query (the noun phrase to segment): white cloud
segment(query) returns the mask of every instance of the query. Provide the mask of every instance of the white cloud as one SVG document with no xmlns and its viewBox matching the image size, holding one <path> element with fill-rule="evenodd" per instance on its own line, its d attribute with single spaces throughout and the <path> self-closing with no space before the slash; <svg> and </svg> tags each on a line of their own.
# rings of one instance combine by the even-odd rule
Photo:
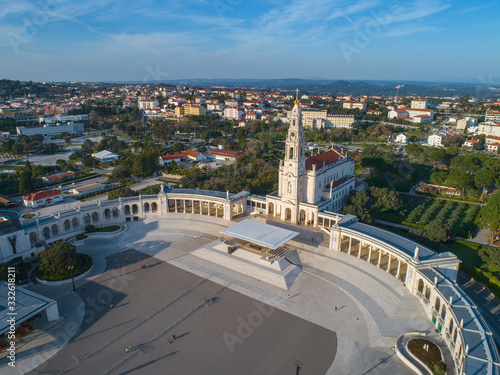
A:
<svg viewBox="0 0 500 375">
<path fill-rule="evenodd" d="M 477 11 L 492 7 L 498 5 L 498 2 L 493 2 L 491 3 L 483 4 L 472 7 L 466 8 L 459 11 L 459 13 L 468 13 Z"/>
</svg>

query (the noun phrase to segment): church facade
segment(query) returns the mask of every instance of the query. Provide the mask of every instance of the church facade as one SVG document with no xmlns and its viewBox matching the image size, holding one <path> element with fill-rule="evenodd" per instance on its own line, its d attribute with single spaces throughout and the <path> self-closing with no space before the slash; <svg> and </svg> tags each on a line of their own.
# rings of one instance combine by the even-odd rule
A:
<svg viewBox="0 0 500 375">
<path fill-rule="evenodd" d="M 266 196 L 267 214 L 277 216 L 282 220 L 294 223 L 310 224 L 316 226 L 318 222 L 318 213 L 323 211 L 340 212 L 346 202 L 350 191 L 359 187 L 355 182 L 354 167 L 354 161 L 343 154 L 332 149 L 326 152 L 308 157 L 305 156 L 305 142 L 300 103 L 297 99 L 290 117 L 290 124 L 286 140 L 285 157 L 280 163 L 279 172 L 279 190 Z"/>
</svg>

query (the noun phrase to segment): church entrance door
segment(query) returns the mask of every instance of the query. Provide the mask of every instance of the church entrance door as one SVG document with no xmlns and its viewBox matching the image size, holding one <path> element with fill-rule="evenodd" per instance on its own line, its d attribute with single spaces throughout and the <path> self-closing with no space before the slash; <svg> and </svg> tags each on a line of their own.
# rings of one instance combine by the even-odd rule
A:
<svg viewBox="0 0 500 375">
<path fill-rule="evenodd" d="M 301 224 L 305 224 L 306 218 L 306 214 L 304 210 L 300 210 L 299 215 L 299 223 Z"/>
</svg>

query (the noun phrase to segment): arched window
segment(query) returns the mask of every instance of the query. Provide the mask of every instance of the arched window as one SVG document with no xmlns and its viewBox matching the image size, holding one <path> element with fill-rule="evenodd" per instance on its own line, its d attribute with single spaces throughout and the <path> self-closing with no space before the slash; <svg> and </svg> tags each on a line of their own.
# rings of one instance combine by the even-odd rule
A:
<svg viewBox="0 0 500 375">
<path fill-rule="evenodd" d="M 294 149 L 295 148 L 291 147 L 289 149 L 289 159 L 293 159 L 294 157 Z"/>
<path fill-rule="evenodd" d="M 152 213 L 156 213 L 157 211 L 157 203 L 155 202 L 154 201 L 151 205 L 151 209 Z"/>
<path fill-rule="evenodd" d="M 439 298 L 440 297 L 436 297 L 435 304 L 435 308 L 436 312 L 440 313 L 439 312 L 440 308 L 441 305 L 441 302 Z"/>
<path fill-rule="evenodd" d="M 292 184 L 289 180 L 288 185 L 288 189 L 287 187 L 288 193 L 292 193 Z"/>
<path fill-rule="evenodd" d="M 110 219 L 111 217 L 111 212 L 109 208 L 107 208 L 106 210 L 105 208 L 104 215 L 105 219 Z"/>
<path fill-rule="evenodd" d="M 98 212 L 93 212 L 92 215 L 92 219 L 94 223 L 99 221 L 99 219 Z"/>
<path fill-rule="evenodd" d="M 420 293 L 423 293 L 424 284 L 422 280 L 423 279 L 419 279 L 418 283 L 418 287 L 417 288 Z"/>
<path fill-rule="evenodd" d="M 128 205 L 127 204 L 124 208 L 125 215 L 130 215 L 130 206 Z"/>
<path fill-rule="evenodd" d="M 138 208 L 137 204 L 134 204 L 132 207 L 132 212 L 134 215 L 138 213 Z"/>
<path fill-rule="evenodd" d="M 119 212 L 118 208 L 114 207 L 112 210 L 112 212 L 113 218 L 117 218 L 119 216 Z"/>
<path fill-rule="evenodd" d="M 72 220 L 72 224 L 73 228 L 77 228 L 79 224 L 78 219 L 79 218 L 74 217 Z"/>
<path fill-rule="evenodd" d="M 44 227 L 43 230 L 43 237 L 46 239 L 50 239 L 50 231 L 48 227 Z"/>
<path fill-rule="evenodd" d="M 58 230 L 58 226 L 55 224 L 53 224 L 52 227 L 52 232 L 53 236 L 57 236 L 59 234 Z"/>
<path fill-rule="evenodd" d="M 69 220 L 65 220 L 64 223 L 64 227 L 65 231 L 70 231 L 71 227 L 70 222 Z"/>
<path fill-rule="evenodd" d="M 149 213 L 150 211 L 150 206 L 148 202 L 147 201 L 144 205 L 144 211 L 145 213 Z"/>
</svg>

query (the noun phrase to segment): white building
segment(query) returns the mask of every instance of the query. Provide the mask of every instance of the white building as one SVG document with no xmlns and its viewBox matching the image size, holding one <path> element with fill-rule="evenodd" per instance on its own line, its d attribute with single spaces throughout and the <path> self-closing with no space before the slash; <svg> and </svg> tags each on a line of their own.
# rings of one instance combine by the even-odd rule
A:
<svg viewBox="0 0 500 375">
<path fill-rule="evenodd" d="M 468 128 L 473 127 L 478 125 L 478 121 L 477 118 L 470 117 L 466 117 L 457 121 L 457 131 L 461 131 L 465 133 Z"/>
<path fill-rule="evenodd" d="M 82 195 L 80 196 L 91 194 L 102 191 L 106 189 L 106 186 L 100 183 L 93 183 L 91 184 L 85 185 L 77 188 L 71 189 L 70 192 L 75 195 Z"/>
<path fill-rule="evenodd" d="M 101 151 L 96 153 L 93 153 L 92 156 L 100 162 L 101 162 L 105 163 L 114 161 L 119 159 L 119 155 L 106 150 Z"/>
<path fill-rule="evenodd" d="M 409 117 L 409 115 L 406 109 L 395 109 L 388 112 L 388 119 L 390 120 L 394 118 L 402 118 Z"/>
<path fill-rule="evenodd" d="M 491 143 L 485 146 L 488 152 L 498 153 L 500 146 L 500 142 L 494 142 L 496 143 Z"/>
<path fill-rule="evenodd" d="M 417 116 L 421 116 L 423 115 L 427 117 L 429 117 L 431 122 L 434 120 L 434 111 L 430 109 L 420 109 L 410 108 L 406 108 L 407 114 L 408 112 L 409 117 L 414 118 Z"/>
<path fill-rule="evenodd" d="M 290 118 L 290 122 L 285 149 L 285 159 L 280 162 L 278 191 L 265 197 L 269 215 L 280 216 L 282 220 L 301 223 L 316 222 L 318 213 L 325 210 L 339 212 L 345 205 L 349 192 L 355 188 L 354 165 L 353 160 L 334 150 L 329 151 L 306 158 L 305 153 L 305 142 L 300 101 L 296 100 Z"/>
<path fill-rule="evenodd" d="M 485 142 L 488 146 L 488 144 L 496 143 L 500 142 L 500 137 L 496 136 L 487 136 L 486 135 Z"/>
<path fill-rule="evenodd" d="M 68 122 L 83 121 L 88 120 L 88 114 L 82 114 L 78 115 L 56 115 L 51 117 L 45 116 L 43 116 L 39 117 L 39 123 L 45 122 L 43 123 L 47 124 L 54 124 L 57 122 Z"/>
<path fill-rule="evenodd" d="M 367 103 L 363 101 L 355 101 L 347 100 L 343 102 L 343 108 L 346 109 L 351 109 L 366 110 L 367 108 Z"/>
<path fill-rule="evenodd" d="M 429 136 L 427 142 L 428 146 L 438 147 L 442 147 L 443 146 L 442 143 L 443 138 L 441 135 L 437 134 L 434 134 Z"/>
<path fill-rule="evenodd" d="M 236 106 L 231 106 L 229 107 L 224 108 L 223 115 L 223 117 L 227 119 L 231 119 L 240 120 L 242 117 L 242 109 Z"/>
<path fill-rule="evenodd" d="M 23 197 L 23 202 L 26 207 L 36 208 L 45 206 L 64 200 L 63 194 L 61 190 L 54 189 L 52 190 L 40 191 Z"/>
<path fill-rule="evenodd" d="M 328 115 L 327 110 L 311 109 L 305 109 L 301 111 L 303 127 L 307 129 L 336 128 L 336 127 L 343 128 L 351 128 L 355 121 L 355 115 Z M 289 123 L 292 115 L 292 111 L 287 112 L 287 119 Z"/>
<path fill-rule="evenodd" d="M 146 99 L 144 100 L 139 100 L 138 103 L 138 109 L 141 110 L 145 110 L 152 109 L 159 106 L 159 104 L 158 100 L 154 99 Z"/>
<path fill-rule="evenodd" d="M 500 111 L 486 111 L 485 118 L 485 122 L 490 122 L 488 121 L 496 122 L 500 122 Z"/>
<path fill-rule="evenodd" d="M 71 134 L 84 133 L 84 125 L 81 123 L 75 123 L 71 122 L 67 124 L 45 125 L 42 127 L 25 128 L 24 126 L 16 127 L 18 135 L 22 135 L 31 136 L 36 134 L 40 134 L 46 137 L 56 136 L 60 135 L 64 132 Z"/>
<path fill-rule="evenodd" d="M 413 99 L 411 103 L 411 108 L 416 109 L 428 109 L 428 103 L 427 99 Z"/>
<path fill-rule="evenodd" d="M 395 143 L 403 144 L 407 144 L 408 138 L 407 134 L 403 133 L 399 134 L 398 134 L 395 139 Z"/>
<path fill-rule="evenodd" d="M 325 127 L 328 128 L 352 128 L 352 126 L 355 122 L 355 116 L 353 115 L 328 115 L 326 121 Z"/>
<path fill-rule="evenodd" d="M 491 135 L 492 136 L 500 136 L 500 122 L 496 122 L 490 121 L 492 122 L 480 123 L 478 129 L 478 134 L 483 134 L 487 136 Z"/>
</svg>

